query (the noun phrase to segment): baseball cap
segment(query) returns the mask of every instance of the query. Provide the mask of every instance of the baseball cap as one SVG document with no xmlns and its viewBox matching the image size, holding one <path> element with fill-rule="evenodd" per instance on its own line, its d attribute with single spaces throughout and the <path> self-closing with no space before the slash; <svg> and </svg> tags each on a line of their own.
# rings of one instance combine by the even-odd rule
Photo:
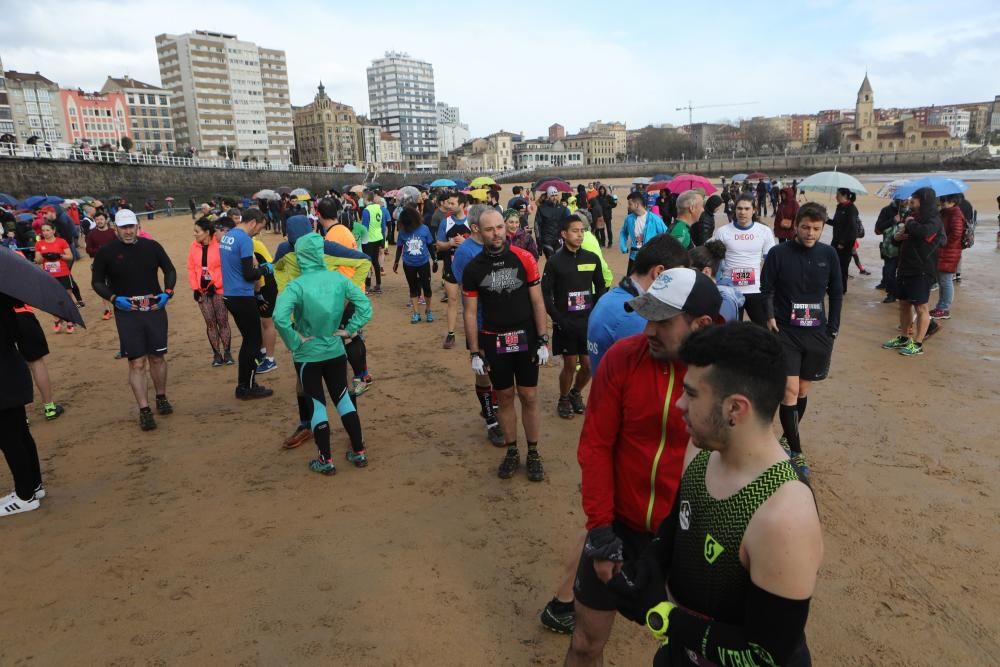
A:
<svg viewBox="0 0 1000 667">
<path fill-rule="evenodd" d="M 553 196 L 558 195 L 559 192 L 557 188 L 553 186 L 549 186 L 546 190 L 546 194 L 549 196 Z"/>
<path fill-rule="evenodd" d="M 715 320 L 718 316 L 722 301 L 721 295 L 713 281 L 703 273 L 689 268 L 672 268 L 661 273 L 652 284 L 646 293 L 627 302 L 624 308 L 631 312 L 635 312 L 648 321 L 657 322 L 669 319 L 683 312 L 695 317 L 709 315 Z"/>
<path fill-rule="evenodd" d="M 128 209 L 119 209 L 115 215 L 114 220 L 115 227 L 134 226 L 138 224 L 136 216 L 134 212 Z"/>
</svg>

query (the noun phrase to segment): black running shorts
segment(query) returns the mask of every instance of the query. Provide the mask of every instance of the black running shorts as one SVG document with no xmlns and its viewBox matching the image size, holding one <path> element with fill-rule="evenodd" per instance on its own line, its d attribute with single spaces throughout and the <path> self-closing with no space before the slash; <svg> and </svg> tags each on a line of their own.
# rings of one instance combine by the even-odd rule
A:
<svg viewBox="0 0 1000 667">
<path fill-rule="evenodd" d="M 788 326 L 784 326 L 779 329 L 778 337 L 784 351 L 786 375 L 796 377 L 808 381 L 820 381 L 827 377 L 830 366 L 833 347 L 833 340 L 822 327 L 805 329 Z"/>
<path fill-rule="evenodd" d="M 907 301 L 914 305 L 922 305 L 928 303 L 933 280 L 931 276 L 926 274 L 915 275 L 899 276 L 897 279 L 897 299 Z"/>
<path fill-rule="evenodd" d="M 527 349 L 523 351 L 503 353 L 498 352 L 497 343 L 497 338 L 495 334 L 479 333 L 479 346 L 487 361 L 489 376 L 495 390 L 504 390 L 515 386 L 522 387 L 536 387 L 538 383 L 538 367 L 535 352 L 537 345 L 533 332 L 528 332 Z"/>
<path fill-rule="evenodd" d="M 260 288 L 260 293 L 267 305 L 259 309 L 261 318 L 269 319 L 274 313 L 274 305 L 278 298 L 278 287 L 277 283 L 269 283 Z"/>
<path fill-rule="evenodd" d="M 140 358 L 149 354 L 165 354 L 167 350 L 168 320 L 166 310 L 134 311 L 124 311 L 115 309 L 115 319 L 119 337 L 122 356 L 132 360 Z"/>
<path fill-rule="evenodd" d="M 614 611 L 618 608 L 615 599 L 609 592 L 605 583 L 598 578 L 594 569 L 593 560 L 584 554 L 581 555 L 574 583 L 574 594 L 576 600 L 591 609 L 603 611 Z M 623 556 L 626 561 L 637 559 L 653 538 L 653 534 L 634 531 L 617 521 L 613 521 L 612 530 L 621 540 L 623 544 Z"/>
<path fill-rule="evenodd" d="M 586 326 L 582 335 L 571 329 L 566 329 L 554 324 L 553 329 L 552 347 L 554 355 L 588 355 L 587 345 Z"/>
<path fill-rule="evenodd" d="M 32 312 L 16 312 L 16 318 L 18 329 L 18 348 L 24 359 L 28 362 L 34 362 L 49 354 L 49 349 L 45 335 L 38 320 Z"/>
</svg>

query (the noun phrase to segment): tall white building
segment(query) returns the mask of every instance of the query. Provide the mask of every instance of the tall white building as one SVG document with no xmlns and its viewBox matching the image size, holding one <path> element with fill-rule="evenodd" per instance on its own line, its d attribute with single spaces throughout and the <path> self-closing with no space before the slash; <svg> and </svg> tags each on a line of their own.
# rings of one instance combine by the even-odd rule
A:
<svg viewBox="0 0 1000 667">
<path fill-rule="evenodd" d="M 370 113 L 373 122 L 400 139 L 403 159 L 417 167 L 436 166 L 438 154 L 437 122 L 438 118 L 435 100 L 433 68 L 431 64 L 412 58 L 406 53 L 386 52 L 384 58 L 374 60 L 367 70 Z"/>
<path fill-rule="evenodd" d="M 946 108 L 933 111 L 928 114 L 927 119 L 928 124 L 933 125 L 942 125 L 948 128 L 949 134 L 953 137 L 963 138 L 969 133 L 970 127 L 971 115 L 969 111 L 955 108 Z"/>
<path fill-rule="evenodd" d="M 156 42 L 162 86 L 171 91 L 170 102 L 177 150 L 182 152 L 189 147 L 204 157 L 222 154 L 241 159 L 288 161 L 294 143 L 292 114 L 289 96 L 287 68 L 284 51 L 263 48 L 229 34 L 206 31 L 195 31 L 181 35 L 158 34 Z"/>
</svg>

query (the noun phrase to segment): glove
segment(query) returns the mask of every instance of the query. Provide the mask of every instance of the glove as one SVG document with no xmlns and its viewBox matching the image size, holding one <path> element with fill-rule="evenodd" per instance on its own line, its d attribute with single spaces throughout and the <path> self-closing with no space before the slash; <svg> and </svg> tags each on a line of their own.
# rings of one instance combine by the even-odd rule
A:
<svg viewBox="0 0 1000 667">
<path fill-rule="evenodd" d="M 538 361 L 538 366 L 546 366 L 551 356 L 547 346 L 541 343 L 536 353 Z"/>
<path fill-rule="evenodd" d="M 201 292 L 197 290 L 193 290 L 193 297 L 196 302 L 200 303 L 202 299 L 202 294 Z"/>
<path fill-rule="evenodd" d="M 663 601 L 647 611 L 646 618 L 646 625 L 655 638 L 663 644 L 668 644 L 669 638 L 669 618 L 670 614 L 676 605 L 668 601 Z"/>
<path fill-rule="evenodd" d="M 584 554 L 592 559 L 624 562 L 623 551 L 623 544 L 621 540 L 614 532 L 610 524 L 593 528 L 588 532 L 584 547 Z"/>
<path fill-rule="evenodd" d="M 483 376 L 487 374 L 487 367 L 483 355 L 480 353 L 471 353 L 471 365 L 475 374 L 479 376 Z"/>
<path fill-rule="evenodd" d="M 438 261 L 434 260 L 432 264 L 432 273 L 436 274 L 439 266 Z"/>
<path fill-rule="evenodd" d="M 157 297 L 157 308 L 162 309 L 166 307 L 167 303 L 171 297 L 170 293 L 162 292 Z"/>
<path fill-rule="evenodd" d="M 132 303 L 127 297 L 121 296 L 116 296 L 113 302 L 115 307 L 120 310 L 127 311 L 132 310 Z"/>
<path fill-rule="evenodd" d="M 662 563 L 662 543 L 655 538 L 652 543 L 644 549 L 638 559 L 626 562 L 618 573 L 606 584 L 620 613 L 627 618 L 641 625 L 645 624 L 647 611 L 667 599 L 664 569 Z"/>
<path fill-rule="evenodd" d="M 273 275 L 274 270 L 273 268 L 273 264 L 269 262 L 263 262 L 258 265 L 259 270 L 264 274 L 269 275 Z"/>
</svg>

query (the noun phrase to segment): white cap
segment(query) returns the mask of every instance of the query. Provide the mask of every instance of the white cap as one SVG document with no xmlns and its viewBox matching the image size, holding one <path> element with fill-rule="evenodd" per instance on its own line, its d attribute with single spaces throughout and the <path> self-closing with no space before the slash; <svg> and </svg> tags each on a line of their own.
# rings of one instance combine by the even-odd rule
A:
<svg viewBox="0 0 1000 667">
<path fill-rule="evenodd" d="M 124 208 L 117 211 L 114 218 L 114 223 L 116 227 L 130 226 L 134 226 L 138 224 L 136 216 L 134 212 Z"/>
<path fill-rule="evenodd" d="M 553 186 L 549 186 L 546 190 L 546 195 L 549 196 L 553 196 L 558 195 L 559 192 L 557 188 Z"/>
</svg>

